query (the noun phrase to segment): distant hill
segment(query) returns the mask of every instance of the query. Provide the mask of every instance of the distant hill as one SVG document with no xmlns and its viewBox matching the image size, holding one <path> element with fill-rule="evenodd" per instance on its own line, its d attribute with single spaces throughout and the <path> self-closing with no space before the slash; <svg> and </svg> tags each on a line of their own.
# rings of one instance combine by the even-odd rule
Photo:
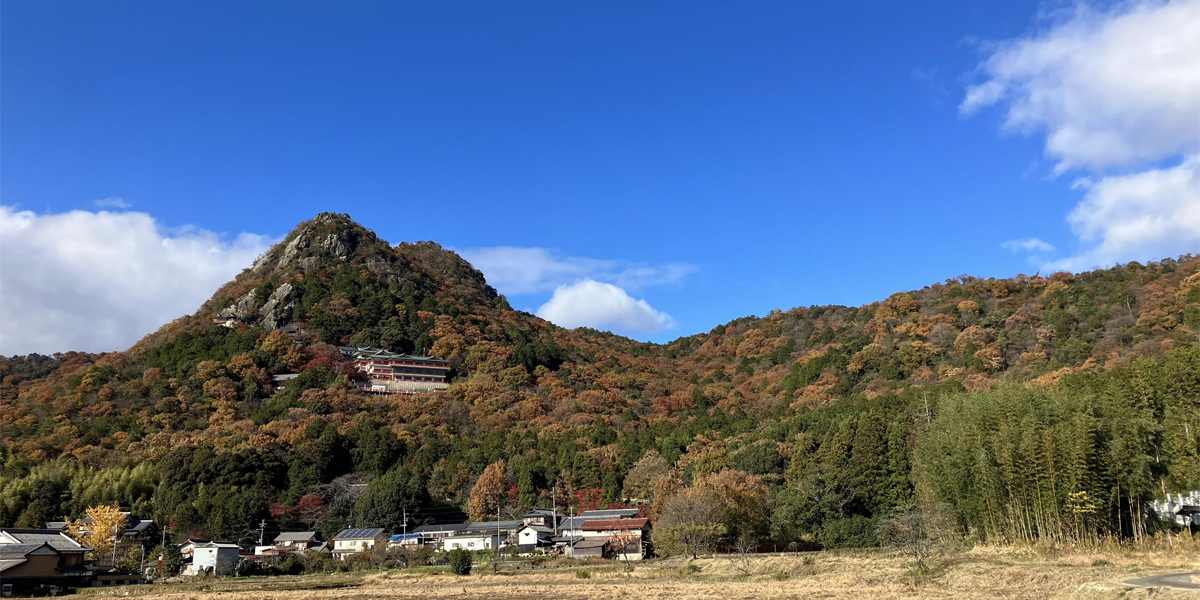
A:
<svg viewBox="0 0 1200 600">
<path fill-rule="evenodd" d="M 251 523 L 269 509 L 281 524 L 293 518 L 286 507 L 315 492 L 331 503 L 330 483 L 349 474 L 383 475 L 400 464 L 421 481 L 423 506 L 461 509 L 471 484 L 486 465 L 505 457 L 524 502 L 534 502 L 566 472 L 572 490 L 596 489 L 606 502 L 621 500 L 627 474 L 650 449 L 691 476 L 710 450 L 774 483 L 784 482 L 784 467 L 802 451 L 795 434 L 825 435 L 844 411 L 875 415 L 895 430 L 901 454 L 912 457 L 912 411 L 929 409 L 929 397 L 1021 384 L 1055 388 L 1059 379 L 1108 372 L 1141 360 L 1163 361 L 1172 350 L 1195 347 L 1200 329 L 1200 258 L 1191 255 L 1144 265 L 1133 263 L 1087 273 L 990 279 L 961 276 L 860 307 L 820 306 L 744 318 L 665 344 L 644 343 L 587 328 L 567 330 L 511 307 L 468 262 L 433 242 L 389 244 L 345 215 L 326 213 L 306 222 L 215 294 L 195 314 L 178 318 L 122 353 L 11 357 L 0 360 L 0 415 L 7 482 L 17 486 L 0 493 L 0 522 L 28 524 L 108 498 L 215 532 L 211 504 L 233 501 L 194 494 L 197 481 L 237 496 L 250 486 L 259 495 L 238 500 L 251 508 L 222 522 Z M 396 397 L 366 396 L 348 384 L 339 345 L 370 346 L 438 355 L 452 364 L 452 384 L 448 392 Z M 126 479 L 89 500 L 68 489 L 39 506 L 32 481 L 97 477 L 116 468 Z M 233 476 L 178 465 L 218 463 L 228 455 L 255 469 Z M 193 479 L 190 487 L 146 466 L 170 463 Z M 285 391 L 273 391 L 272 374 L 302 373 Z M 211 508 L 188 517 L 174 514 L 179 503 Z M 301 345 L 278 330 L 302 323 Z M 894 474 L 912 494 L 906 459 Z M 767 467 L 750 467 L 750 447 L 758 448 Z M 142 488 L 129 481 L 137 467 L 147 479 Z"/>
</svg>

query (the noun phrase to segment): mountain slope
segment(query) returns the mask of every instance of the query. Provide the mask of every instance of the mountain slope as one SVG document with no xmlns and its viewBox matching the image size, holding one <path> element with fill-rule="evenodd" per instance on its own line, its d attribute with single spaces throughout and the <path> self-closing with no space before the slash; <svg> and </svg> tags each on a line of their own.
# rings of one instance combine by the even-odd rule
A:
<svg viewBox="0 0 1200 600">
<path fill-rule="evenodd" d="M 342 477 L 382 475 L 401 468 L 421 486 L 406 498 L 429 511 L 463 506 L 473 480 L 489 463 L 505 458 L 521 503 L 537 502 L 554 483 L 579 492 L 578 504 L 628 498 L 626 478 L 643 456 L 661 456 L 685 478 L 737 467 L 775 485 L 809 471 L 798 457 L 823 455 L 862 431 L 878 436 L 871 452 L 891 461 L 870 471 L 888 491 L 849 506 L 865 519 L 913 493 L 906 466 L 913 452 L 912 416 L 939 396 L 1026 383 L 1052 389 L 1062 378 L 1089 377 L 1196 345 L 1200 322 L 1200 259 L 1192 256 L 1085 273 L 989 280 L 963 276 L 860 307 L 810 307 L 745 318 L 666 344 L 648 344 L 589 329 L 567 330 L 510 307 L 477 270 L 453 253 L 429 242 L 392 246 L 344 215 L 326 213 L 304 223 L 189 316 L 179 318 L 122 353 L 11 357 L 0 362 L 0 410 L 7 489 L 0 493 L 0 522 L 37 523 L 102 498 L 159 513 L 197 530 L 226 534 L 271 512 L 279 526 L 295 522 L 302 499 L 315 496 L 327 510 L 319 525 L 331 529 L 353 516 L 332 485 Z M 453 383 L 446 393 L 385 397 L 365 396 L 348 384 L 338 344 L 430 352 L 451 362 Z M 272 374 L 301 373 L 283 392 L 273 389 Z M 278 330 L 303 323 L 302 345 Z"/>
</svg>

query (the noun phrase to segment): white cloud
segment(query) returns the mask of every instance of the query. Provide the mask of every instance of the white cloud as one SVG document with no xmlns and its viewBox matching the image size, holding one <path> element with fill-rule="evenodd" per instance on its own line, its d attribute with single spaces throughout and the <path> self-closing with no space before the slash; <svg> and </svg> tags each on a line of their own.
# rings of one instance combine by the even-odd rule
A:
<svg viewBox="0 0 1200 600">
<path fill-rule="evenodd" d="M 1054 246 L 1044 241 L 1037 238 L 1029 238 L 1021 240 L 1011 240 L 1003 242 L 1001 245 L 1004 249 L 1014 253 L 1023 251 L 1026 252 L 1052 252 L 1055 250 Z"/>
<path fill-rule="evenodd" d="M 1088 190 L 1084 200 L 1077 205 L 1067 218 L 1073 230 L 1090 248 L 1078 255 L 1050 263 L 1049 268 L 1064 270 L 1081 270 L 1133 259 L 1157 259 L 1200 250 L 1200 157 L 1193 155 L 1177 166 L 1103 178 L 1094 183 L 1085 180 L 1083 184 Z"/>
<path fill-rule="evenodd" d="M 41 215 L 0 205 L 0 350 L 0 354 L 49 353 L 68 350 L 97 351 L 123 350 L 149 332 L 178 317 L 195 311 L 216 289 L 252 263 L 274 241 L 268 237 L 244 233 L 227 242 L 215 233 L 191 227 L 167 232 L 150 215 L 139 212 L 78 211 Z"/>
<path fill-rule="evenodd" d="M 987 81 L 968 88 L 960 109 L 965 115 L 994 104 L 1006 104 L 1005 129 L 1026 133 L 1045 131 L 1045 154 L 1056 161 L 1056 173 L 1085 168 L 1091 175 L 1077 179 L 1072 187 L 1085 193 L 1067 219 L 1081 244 L 1075 255 L 1048 263 L 1046 268 L 1077 270 L 1132 260 L 1158 259 L 1197 250 L 1200 245 L 1200 23 L 1200 0 L 1144 0 L 1117 4 L 1109 10 L 1098 10 L 1086 4 L 1076 4 L 1033 35 L 991 45 L 991 55 L 979 66 Z"/>
<path fill-rule="evenodd" d="M 694 266 L 684 263 L 673 263 L 655 266 L 647 263 L 631 263 L 623 261 L 563 256 L 547 248 L 499 246 L 484 248 L 473 248 L 460 251 L 463 257 L 484 273 L 489 283 L 505 294 L 530 294 L 551 290 L 583 278 L 612 283 L 622 288 L 636 290 L 649 286 L 675 283 L 697 270 Z"/>
<path fill-rule="evenodd" d="M 670 316 L 654 309 L 644 300 L 632 298 L 625 290 L 615 285 L 584 278 L 572 284 L 557 287 L 549 300 L 536 311 L 539 316 L 563 327 L 572 328 L 584 326 L 599 329 L 642 334 L 655 333 L 674 326 L 674 321 Z"/>
<path fill-rule="evenodd" d="M 1121 4 L 1106 13 L 1081 3 L 1034 35 L 998 43 L 980 68 L 988 80 L 968 88 L 960 108 L 964 115 L 1003 101 L 1007 103 L 1006 128 L 1023 132 L 1046 130 L 1046 154 L 1058 160 L 1058 172 L 1078 166 L 1092 169 L 1149 163 L 1168 156 L 1194 152 L 1200 142 L 1200 0 L 1165 2 L 1151 0 Z"/>
<path fill-rule="evenodd" d="M 120 209 L 129 208 L 133 206 L 122 198 L 118 197 L 109 197 L 107 198 L 94 200 L 95 205 L 102 208 L 118 208 Z"/>
</svg>

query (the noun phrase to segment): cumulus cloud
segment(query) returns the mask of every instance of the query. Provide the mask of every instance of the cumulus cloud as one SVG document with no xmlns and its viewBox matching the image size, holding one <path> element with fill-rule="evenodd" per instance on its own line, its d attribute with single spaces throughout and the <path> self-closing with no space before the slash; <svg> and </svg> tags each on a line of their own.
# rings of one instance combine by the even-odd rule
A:
<svg viewBox="0 0 1200 600">
<path fill-rule="evenodd" d="M 148 333 L 175 318 L 195 311 L 216 289 L 254 261 L 274 240 L 264 236 L 244 233 L 228 241 L 217 234 L 197 228 L 166 230 L 150 215 L 139 212 L 76 211 L 60 214 L 38 214 L 0 205 L 0 354 L 49 353 L 68 350 L 97 351 L 123 350 Z"/>
<path fill-rule="evenodd" d="M 1054 246 L 1044 241 L 1037 238 L 1028 238 L 1028 239 L 1004 241 L 1001 245 L 1003 248 L 1012 252 L 1052 252 L 1055 250 Z"/>
<path fill-rule="evenodd" d="M 965 115 L 1000 102 L 1007 103 L 1006 127 L 1020 132 L 1046 131 L 1046 154 L 1057 159 L 1059 172 L 1074 167 L 1101 168 L 1142 163 L 1197 150 L 1200 107 L 1200 0 L 1167 2 L 1147 1 L 1122 4 L 1109 11 L 1100 11 L 1081 3 L 1034 35 L 994 44 L 993 51 L 980 67 L 987 80 L 968 88 L 960 109 Z"/>
<path fill-rule="evenodd" d="M 1120 2 L 1106 11 L 1080 3 L 1048 20 L 1046 26 L 1029 36 L 993 44 L 980 69 L 986 80 L 968 88 L 959 110 L 968 115 L 990 105 L 1005 105 L 1005 129 L 1026 133 L 1045 132 L 1045 154 L 1056 162 L 1056 174 L 1078 169 L 1090 171 L 1091 177 L 1081 178 L 1074 184 L 1085 196 L 1067 218 L 1081 245 L 1074 256 L 1054 261 L 1046 267 L 1075 270 L 1130 260 L 1155 259 L 1196 250 L 1200 236 L 1200 178 L 1197 174 L 1200 152 L 1200 0 Z"/>
<path fill-rule="evenodd" d="M 95 205 L 102 208 L 116 208 L 120 209 L 129 208 L 133 206 L 122 198 L 118 197 L 109 197 L 107 198 L 94 200 Z"/>
<path fill-rule="evenodd" d="M 553 250 L 537 247 L 500 246 L 468 249 L 460 251 L 463 257 L 484 273 L 489 283 L 505 294 L 530 294 L 551 290 L 580 279 L 608 282 L 629 290 L 637 290 L 649 286 L 676 283 L 697 270 L 694 266 L 684 263 L 673 263 L 658 265 L 581 257 L 564 256 Z"/>
<path fill-rule="evenodd" d="M 1081 270 L 1140 257 L 1159 258 L 1200 250 L 1200 158 L 1192 156 L 1176 167 L 1149 170 L 1126 175 L 1105 177 L 1094 183 L 1089 180 L 1081 180 L 1077 185 L 1088 190 L 1084 200 L 1072 210 L 1068 218 L 1074 232 L 1091 247 L 1078 255 L 1050 263 L 1049 268 L 1061 270 Z"/>
<path fill-rule="evenodd" d="M 655 333 L 674 326 L 674 321 L 670 316 L 654 309 L 645 300 L 632 298 L 625 290 L 615 285 L 584 278 L 572 284 L 557 287 L 549 301 L 538 309 L 537 315 L 563 327 L 572 328 L 584 326 L 600 329 L 639 334 Z"/>
</svg>

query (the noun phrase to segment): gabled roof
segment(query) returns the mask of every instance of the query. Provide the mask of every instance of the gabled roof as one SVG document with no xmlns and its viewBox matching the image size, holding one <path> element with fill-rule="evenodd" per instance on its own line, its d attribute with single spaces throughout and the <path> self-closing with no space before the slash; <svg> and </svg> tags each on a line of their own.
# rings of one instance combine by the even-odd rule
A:
<svg viewBox="0 0 1200 600">
<path fill-rule="evenodd" d="M 0 573 L 18 565 L 25 563 L 28 560 L 24 558 L 16 558 L 12 559 L 4 558 L 0 558 Z"/>
<path fill-rule="evenodd" d="M 467 527 L 467 524 L 458 523 L 454 524 L 444 524 L 424 525 L 416 527 L 413 531 L 415 533 L 451 533 L 461 531 Z"/>
<path fill-rule="evenodd" d="M 587 531 L 631 530 L 645 528 L 648 523 L 648 519 L 643 518 L 637 519 L 623 519 L 589 520 L 584 522 L 580 529 Z"/>
<path fill-rule="evenodd" d="M 56 550 L 63 552 L 78 552 L 91 551 L 90 547 L 83 546 L 60 531 L 49 529 L 36 529 L 2 528 L 0 532 L 0 546 L 6 545 L 3 540 L 11 538 L 18 544 L 35 544 L 48 543 Z"/>
<path fill-rule="evenodd" d="M 0 558 L 11 560 L 24 557 L 33 552 L 43 547 L 50 546 L 44 542 L 42 543 L 34 543 L 6 544 L 0 545 Z"/>
<path fill-rule="evenodd" d="M 565 530 L 579 529 L 588 519 L 583 517 L 568 517 L 560 522 L 558 528 L 560 531 Z"/>
<path fill-rule="evenodd" d="M 316 532 L 282 532 L 274 540 L 275 543 L 290 541 L 316 541 Z"/>
<path fill-rule="evenodd" d="M 155 523 L 151 520 L 135 520 L 137 521 L 132 523 L 126 528 L 125 533 L 127 534 L 130 532 L 143 533 L 149 530 Z"/>
<path fill-rule="evenodd" d="M 603 548 L 607 543 L 607 539 L 603 538 L 582 538 L 573 545 L 574 550 L 575 549 Z"/>
<path fill-rule="evenodd" d="M 360 347 L 356 348 L 338 347 L 343 354 L 347 354 L 356 360 L 382 359 L 403 360 L 413 360 L 423 362 L 431 362 L 444 363 L 445 361 L 437 357 L 405 354 L 392 352 L 385 349 L 372 347 Z"/>
<path fill-rule="evenodd" d="M 197 543 L 194 548 L 208 548 L 227 549 L 231 548 L 240 550 L 240 545 L 230 542 L 209 541 L 207 542 Z"/>
<path fill-rule="evenodd" d="M 579 516 L 589 519 L 604 519 L 627 518 L 635 518 L 641 513 L 641 509 L 631 508 L 623 508 L 621 509 L 605 509 L 584 511 Z"/>
<path fill-rule="evenodd" d="M 465 533 L 484 532 L 496 533 L 497 530 L 504 531 L 510 531 L 518 529 L 525 525 L 523 521 L 517 520 L 508 520 L 506 521 L 494 521 L 474 522 L 467 524 L 463 530 Z"/>
<path fill-rule="evenodd" d="M 347 529 L 342 531 L 333 538 L 335 540 L 360 539 L 374 539 L 383 533 L 383 528 L 357 528 L 355 529 Z"/>
<path fill-rule="evenodd" d="M 533 509 L 523 515 L 522 518 L 543 517 L 547 517 L 562 516 L 561 513 L 557 513 L 550 509 Z"/>
<path fill-rule="evenodd" d="M 421 539 L 421 535 L 417 533 L 411 533 L 407 534 L 396 534 L 389 537 L 389 543 L 400 543 L 408 541 L 418 541 Z"/>
<path fill-rule="evenodd" d="M 520 531 L 529 530 L 533 530 L 539 533 L 543 533 L 548 534 L 552 533 L 552 529 L 549 527 L 538 525 L 528 525 L 521 528 Z"/>
</svg>

